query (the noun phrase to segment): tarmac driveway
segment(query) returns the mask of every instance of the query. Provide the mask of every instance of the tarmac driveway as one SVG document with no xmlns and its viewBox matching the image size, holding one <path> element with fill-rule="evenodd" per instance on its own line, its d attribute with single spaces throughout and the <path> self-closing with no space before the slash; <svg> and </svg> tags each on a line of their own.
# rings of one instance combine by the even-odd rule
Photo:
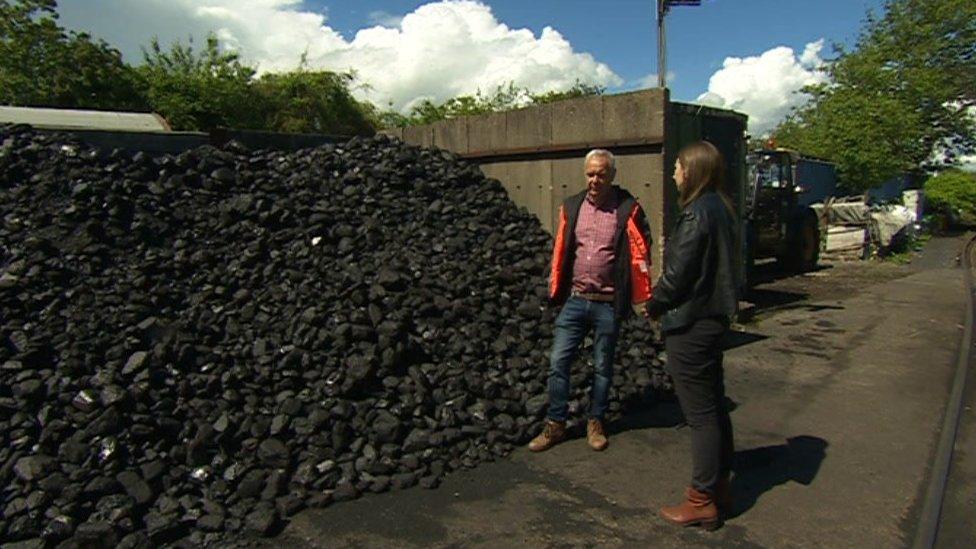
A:
<svg viewBox="0 0 976 549">
<path fill-rule="evenodd" d="M 822 295 L 781 308 L 735 334 L 726 357 L 728 395 L 734 401 L 736 510 L 721 530 L 711 534 L 671 527 L 656 516 L 658 506 L 678 501 L 690 474 L 690 439 L 675 403 L 660 403 L 611 426 L 611 445 L 605 453 L 592 452 L 579 437 L 538 455 L 520 449 L 507 459 L 449 476 L 437 490 L 409 489 L 299 513 L 276 539 L 260 542 L 266 547 L 423 547 L 700 546 L 745 547 L 902 547 L 910 542 L 943 414 L 964 321 L 963 277 L 950 259 L 959 239 L 930 242 L 931 253 L 907 276 L 870 285 L 854 295 L 835 299 Z"/>
</svg>

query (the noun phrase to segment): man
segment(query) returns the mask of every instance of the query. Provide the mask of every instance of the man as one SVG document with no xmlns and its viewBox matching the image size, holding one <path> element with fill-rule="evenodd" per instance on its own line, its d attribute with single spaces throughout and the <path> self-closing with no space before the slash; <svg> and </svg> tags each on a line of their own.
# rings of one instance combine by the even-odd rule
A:
<svg viewBox="0 0 976 549">
<path fill-rule="evenodd" d="M 622 188 L 612 185 L 615 175 L 614 157 L 608 150 L 594 149 L 585 156 L 584 171 L 587 186 L 585 190 L 565 200 L 561 207 L 552 260 L 549 295 L 551 304 L 563 306 L 556 320 L 548 383 L 550 405 L 544 430 L 528 444 L 531 451 L 543 451 L 565 439 L 571 365 L 585 336 L 592 330 L 595 371 L 587 429 L 587 442 L 595 450 L 603 450 L 609 445 L 603 423 L 609 397 L 615 348 L 620 322 L 629 315 L 632 307 L 640 311 L 651 296 L 650 249 L 650 233 L 646 218 L 633 196 Z"/>
</svg>

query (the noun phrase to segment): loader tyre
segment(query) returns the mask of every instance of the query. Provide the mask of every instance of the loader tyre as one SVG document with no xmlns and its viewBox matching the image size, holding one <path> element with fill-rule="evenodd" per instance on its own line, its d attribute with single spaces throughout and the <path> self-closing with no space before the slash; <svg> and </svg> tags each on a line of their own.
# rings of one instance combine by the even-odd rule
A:
<svg viewBox="0 0 976 549">
<path fill-rule="evenodd" d="M 757 242 L 756 230 L 752 223 L 748 223 L 746 230 L 745 248 L 743 251 L 745 267 L 745 289 L 749 289 L 756 285 L 757 281 L 757 275 L 755 262 L 755 258 Z"/>
<path fill-rule="evenodd" d="M 813 212 L 808 211 L 798 218 L 792 225 L 786 253 L 780 257 L 780 261 L 784 268 L 791 272 L 807 272 L 815 269 L 819 260 L 820 246 L 820 236 L 818 219 Z"/>
</svg>

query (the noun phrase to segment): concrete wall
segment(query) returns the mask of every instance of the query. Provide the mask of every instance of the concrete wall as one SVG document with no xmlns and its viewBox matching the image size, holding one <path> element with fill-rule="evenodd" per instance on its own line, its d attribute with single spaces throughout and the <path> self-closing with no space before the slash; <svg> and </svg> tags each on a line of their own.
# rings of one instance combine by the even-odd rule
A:
<svg viewBox="0 0 976 549">
<path fill-rule="evenodd" d="M 663 159 L 667 92 L 661 88 L 616 95 L 593 96 L 557 102 L 506 112 L 450 120 L 388 132 L 411 144 L 446 149 L 478 163 L 486 176 L 497 179 L 504 185 L 513 201 L 536 215 L 544 227 L 553 232 L 558 221 L 558 210 L 561 200 L 584 189 L 583 158 L 591 148 L 607 148 L 615 154 L 617 165 L 617 183 L 635 195 L 648 216 L 654 241 L 654 264 L 662 265 L 665 218 L 673 186 Z"/>
<path fill-rule="evenodd" d="M 164 118 L 155 113 L 121 112 L 51 108 L 0 106 L 0 123 L 19 124 L 29 124 L 37 129 L 82 130 L 96 130 L 130 132 L 169 132 L 171 128 Z"/>
</svg>

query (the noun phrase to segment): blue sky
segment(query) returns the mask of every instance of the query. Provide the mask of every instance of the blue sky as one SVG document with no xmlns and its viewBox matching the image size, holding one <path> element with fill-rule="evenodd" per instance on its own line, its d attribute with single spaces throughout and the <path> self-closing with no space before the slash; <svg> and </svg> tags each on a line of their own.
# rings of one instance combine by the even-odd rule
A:
<svg viewBox="0 0 976 549">
<path fill-rule="evenodd" d="M 656 86 L 655 0 L 621 0 L 600 2 L 575 0 L 136 0 L 58 0 L 62 23 L 69 28 L 88 32 L 118 47 L 127 61 L 139 63 L 142 49 L 154 35 L 164 45 L 193 36 L 199 43 L 208 33 L 215 32 L 224 48 L 236 50 L 262 73 L 294 69 L 304 54 L 309 68 L 355 72 L 358 78 L 355 93 L 362 99 L 404 112 L 426 98 L 438 102 L 458 95 L 491 91 L 510 82 L 536 92 L 565 89 L 577 81 L 605 86 L 610 93 Z M 831 43 L 853 44 L 868 9 L 882 10 L 884 0 L 703 0 L 701 7 L 675 7 L 668 18 L 668 69 L 673 99 L 697 102 L 737 110 L 750 116 L 750 130 L 759 135 L 769 130 L 804 98 L 796 90 L 826 78 L 818 68 L 832 55 Z"/>
<path fill-rule="evenodd" d="M 825 57 L 831 54 L 831 42 L 853 45 L 868 9 L 881 13 L 884 0 L 703 0 L 701 7 L 673 7 L 666 20 L 668 40 L 668 70 L 675 75 L 669 86 L 675 99 L 691 101 L 706 91 L 709 77 L 721 67 L 725 58 L 755 56 L 775 46 L 787 46 L 800 53 L 808 43 L 826 39 Z M 553 27 L 569 40 L 575 50 L 592 54 L 597 60 L 608 64 L 626 83 L 620 88 L 627 88 L 649 74 L 657 72 L 657 46 L 654 0 L 614 0 L 603 2 L 588 0 L 488 0 L 488 4 L 499 21 L 513 28 L 528 28 L 537 35 L 547 26 Z M 306 0 L 303 5 L 308 9 L 326 14 L 331 26 L 348 38 L 352 38 L 357 30 L 373 25 L 385 15 L 396 17 L 410 12 L 427 2 L 400 0 Z"/>
</svg>

